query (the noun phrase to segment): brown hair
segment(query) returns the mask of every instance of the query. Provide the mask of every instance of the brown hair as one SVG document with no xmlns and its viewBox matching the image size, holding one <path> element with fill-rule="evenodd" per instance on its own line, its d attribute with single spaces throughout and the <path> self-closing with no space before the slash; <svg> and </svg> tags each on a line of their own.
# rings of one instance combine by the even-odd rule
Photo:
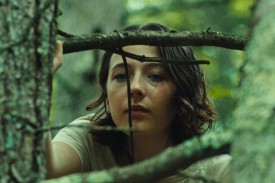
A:
<svg viewBox="0 0 275 183">
<path fill-rule="evenodd" d="M 194 64 L 175 64 L 165 63 L 164 65 L 169 76 L 177 88 L 175 96 L 176 112 L 176 116 L 171 125 L 170 135 L 174 145 L 179 144 L 179 143 L 196 135 L 199 135 L 211 128 L 215 114 L 215 110 L 206 93 L 204 77 L 199 66 Z M 101 126 L 115 126 L 115 125 L 110 114 L 106 112 L 105 100 L 107 96 L 106 85 L 108 76 L 109 62 L 113 53 L 109 52 L 105 52 L 99 74 L 99 82 L 102 92 L 98 99 L 87 106 L 87 110 L 99 109 L 96 113 L 93 124 Z M 194 61 L 196 60 L 190 47 L 186 46 L 179 46 L 167 47 L 159 46 L 158 48 L 160 52 L 160 57 L 168 59 L 172 59 L 180 61 Z M 121 132 L 111 132 L 101 131 L 92 133 L 93 137 L 100 142 L 113 148 L 122 148 L 125 144 L 125 135 Z M 159 31 L 170 32 L 171 30 L 166 26 L 159 24 L 152 23 L 144 26 L 138 26 L 136 25 L 125 28 L 124 31 L 138 31 L 142 30 Z"/>
</svg>

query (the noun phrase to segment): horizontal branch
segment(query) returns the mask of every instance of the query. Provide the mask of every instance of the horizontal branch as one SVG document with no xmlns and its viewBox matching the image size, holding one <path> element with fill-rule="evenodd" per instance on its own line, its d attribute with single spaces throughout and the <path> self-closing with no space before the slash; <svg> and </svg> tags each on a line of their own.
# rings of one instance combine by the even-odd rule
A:
<svg viewBox="0 0 275 183">
<path fill-rule="evenodd" d="M 128 52 L 121 50 L 115 49 L 111 49 L 113 50 L 107 50 L 120 55 L 123 56 L 134 59 L 135 60 L 142 62 L 162 62 L 174 64 L 182 64 L 191 65 L 206 64 L 210 64 L 210 62 L 206 60 L 183 60 L 169 59 L 157 57 L 147 57 L 144 55 L 138 55 Z"/>
<path fill-rule="evenodd" d="M 220 47 L 237 50 L 244 50 L 245 45 L 248 39 L 244 37 L 231 35 L 218 32 L 207 31 L 199 32 L 191 32 L 187 31 L 179 32 L 169 32 L 147 31 L 115 31 L 108 34 L 99 33 L 95 33 L 90 36 L 77 36 L 63 39 L 64 53 L 69 53 L 88 50 L 95 49 L 109 50 L 114 48 L 121 47 L 128 45 L 140 45 L 163 46 L 213 46 Z"/>
<path fill-rule="evenodd" d="M 104 126 L 98 126 L 92 125 L 86 126 L 88 125 L 81 125 L 65 124 L 63 125 L 56 125 L 51 127 L 47 127 L 37 128 L 35 131 L 36 133 L 47 132 L 50 130 L 52 131 L 55 130 L 59 130 L 65 128 L 82 128 L 94 131 L 119 131 L 124 132 L 137 131 L 137 129 L 136 128 L 122 127 Z"/>
<path fill-rule="evenodd" d="M 83 174 L 75 174 L 63 177 L 56 179 L 46 181 L 43 183 L 64 182 L 72 182 L 76 183 L 85 182 L 94 182 L 101 183 L 106 182 L 110 183 L 115 182 L 127 182 L 131 183 L 150 182 L 154 181 L 177 172 L 178 169 L 183 169 L 200 160 L 222 154 L 225 154 L 229 152 L 231 137 L 232 136 L 230 132 L 223 132 L 221 133 L 212 133 L 204 135 L 200 137 L 196 137 L 181 144 L 177 146 L 169 148 L 159 155 L 150 159 L 135 164 L 120 168 L 116 167 L 109 170 L 105 170 L 99 171 Z"/>
</svg>

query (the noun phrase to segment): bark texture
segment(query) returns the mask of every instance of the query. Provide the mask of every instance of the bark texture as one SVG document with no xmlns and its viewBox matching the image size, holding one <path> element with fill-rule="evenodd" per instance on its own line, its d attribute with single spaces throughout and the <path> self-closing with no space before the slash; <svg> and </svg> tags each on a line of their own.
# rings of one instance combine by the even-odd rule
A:
<svg viewBox="0 0 275 183">
<path fill-rule="evenodd" d="M 1 97 L 0 114 L 0 173 L 1 183 L 12 182 L 35 182 L 44 177 L 43 145 L 42 144 L 43 135 L 35 132 L 41 127 L 47 124 L 49 115 L 51 86 L 51 64 L 53 49 L 55 42 L 56 22 L 55 20 L 56 4 L 55 0 L 43 0 L 35 1 L 29 0 L 23 1 L 19 0 L 0 1 L 0 95 Z"/>
<path fill-rule="evenodd" d="M 130 32 L 124 31 L 115 31 L 108 34 L 97 33 L 90 36 L 83 36 L 79 37 L 77 36 L 64 40 L 64 53 L 68 53 L 87 50 L 92 49 L 100 49 L 107 50 L 128 45 L 137 45 L 141 44 L 145 45 L 170 46 L 214 46 L 228 48 L 228 49 L 243 50 L 245 45 L 247 41 L 247 38 L 240 36 L 236 36 L 223 33 L 219 32 L 191 32 L 187 31 L 179 32 L 165 32 L 143 31 Z"/>
<path fill-rule="evenodd" d="M 275 176 L 275 164 L 274 166 L 275 156 L 275 100 L 274 96 L 275 92 L 275 66 L 274 62 L 275 54 L 274 50 L 275 46 L 275 2 L 272 0 L 262 0 L 258 2 L 252 21 L 253 29 L 252 28 L 251 38 L 246 49 L 246 61 L 242 69 L 242 76 L 243 78 L 239 90 L 239 100 L 238 105 L 233 115 L 233 127 L 235 130 L 235 137 L 233 145 L 232 154 L 234 157 L 234 164 L 235 182 L 250 183 L 267 183 L 274 182 Z"/>
</svg>

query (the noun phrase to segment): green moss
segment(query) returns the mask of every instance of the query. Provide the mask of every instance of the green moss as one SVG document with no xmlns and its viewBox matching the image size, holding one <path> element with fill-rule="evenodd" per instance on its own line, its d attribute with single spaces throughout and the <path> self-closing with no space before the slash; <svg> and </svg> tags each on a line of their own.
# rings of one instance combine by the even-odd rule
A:
<svg viewBox="0 0 275 183">
<path fill-rule="evenodd" d="M 274 50 L 275 46 L 275 26 L 274 22 L 275 18 L 275 13 L 274 11 L 269 14 L 265 14 L 254 29 L 251 39 L 246 49 L 247 61 L 243 68 L 244 71 L 239 93 L 239 103 L 234 112 L 233 124 L 235 129 L 235 133 L 234 142 L 232 148 L 232 154 L 234 158 L 234 164 L 235 178 L 236 182 L 248 183 L 269 182 L 275 181 L 268 174 L 269 169 L 272 165 L 272 156 L 274 159 L 275 149 L 274 145 L 275 123 L 274 115 L 275 101 L 274 95 L 275 91 L 275 66 L 274 62 L 275 54 Z"/>
</svg>

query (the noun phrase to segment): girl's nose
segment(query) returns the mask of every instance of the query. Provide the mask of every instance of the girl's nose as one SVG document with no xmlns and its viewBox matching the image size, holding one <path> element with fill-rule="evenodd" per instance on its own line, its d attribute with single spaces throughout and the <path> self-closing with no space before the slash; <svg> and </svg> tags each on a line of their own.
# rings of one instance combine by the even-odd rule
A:
<svg viewBox="0 0 275 183">
<path fill-rule="evenodd" d="M 145 89 L 144 80 L 143 82 L 141 77 L 134 77 L 131 83 L 131 96 L 135 99 L 140 99 L 144 97 L 145 95 Z"/>
</svg>

